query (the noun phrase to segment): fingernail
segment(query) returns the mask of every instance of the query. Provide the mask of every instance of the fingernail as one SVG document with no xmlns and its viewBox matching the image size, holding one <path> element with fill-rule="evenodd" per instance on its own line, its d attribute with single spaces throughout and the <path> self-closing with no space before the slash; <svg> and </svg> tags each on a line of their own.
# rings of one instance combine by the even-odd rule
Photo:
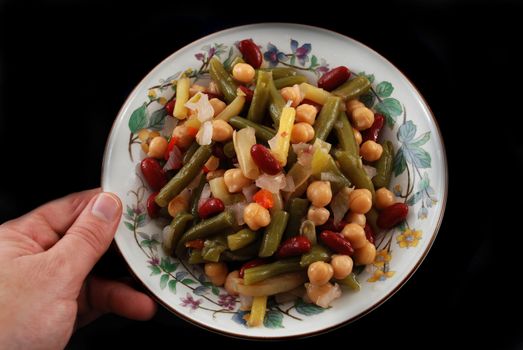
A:
<svg viewBox="0 0 523 350">
<path fill-rule="evenodd" d="M 114 221 L 116 217 L 119 212 L 119 208 L 120 204 L 113 196 L 107 193 L 102 193 L 98 195 L 98 196 L 95 202 L 92 207 L 91 211 L 93 215 L 99 218 L 108 222 Z"/>
</svg>

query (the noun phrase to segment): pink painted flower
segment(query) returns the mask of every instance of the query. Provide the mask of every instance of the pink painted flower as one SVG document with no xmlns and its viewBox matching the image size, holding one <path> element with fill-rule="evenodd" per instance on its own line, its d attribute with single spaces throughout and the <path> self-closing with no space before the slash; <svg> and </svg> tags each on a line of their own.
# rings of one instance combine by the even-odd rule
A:
<svg viewBox="0 0 523 350">
<path fill-rule="evenodd" d="M 160 261 L 158 257 L 153 256 L 149 261 L 148 259 L 148 263 L 153 266 L 156 266 L 160 264 Z"/>
<path fill-rule="evenodd" d="M 203 61 L 205 57 L 203 53 L 197 53 L 196 55 L 195 53 L 195 58 L 200 61 Z"/>
<path fill-rule="evenodd" d="M 221 294 L 219 297 L 218 304 L 223 307 L 229 310 L 233 310 L 235 307 L 237 300 L 236 302 L 236 297 L 229 294 Z"/>
<path fill-rule="evenodd" d="M 195 300 L 188 292 L 186 295 L 186 298 L 181 297 L 182 304 L 179 304 L 184 307 L 188 307 L 192 309 L 192 310 L 196 310 L 202 302 L 202 299 Z"/>
</svg>

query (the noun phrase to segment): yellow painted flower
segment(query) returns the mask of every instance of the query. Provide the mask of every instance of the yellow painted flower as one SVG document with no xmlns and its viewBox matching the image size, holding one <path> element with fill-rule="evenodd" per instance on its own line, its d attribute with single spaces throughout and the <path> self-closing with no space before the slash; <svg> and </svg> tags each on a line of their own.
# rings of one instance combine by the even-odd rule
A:
<svg viewBox="0 0 523 350">
<path fill-rule="evenodd" d="M 164 97 L 160 97 L 158 101 L 159 104 L 164 105 L 167 103 L 167 99 Z"/>
<path fill-rule="evenodd" d="M 403 233 L 396 237 L 397 242 L 400 247 L 403 248 L 415 247 L 418 245 L 419 241 L 422 237 L 422 232 L 419 230 L 406 229 Z"/>
<path fill-rule="evenodd" d="M 156 91 L 154 89 L 150 89 L 149 91 L 148 89 L 148 97 L 151 99 L 155 99 L 157 96 Z"/>
<path fill-rule="evenodd" d="M 377 252 L 373 265 L 379 268 L 383 268 L 384 264 L 390 262 L 392 257 L 390 253 L 386 250 L 388 249 L 384 249 Z"/>
<path fill-rule="evenodd" d="M 395 273 L 395 271 L 390 271 L 384 272 L 383 270 L 379 269 L 377 269 L 374 273 L 367 281 L 368 282 L 384 281 L 389 278 L 393 276 Z"/>
</svg>

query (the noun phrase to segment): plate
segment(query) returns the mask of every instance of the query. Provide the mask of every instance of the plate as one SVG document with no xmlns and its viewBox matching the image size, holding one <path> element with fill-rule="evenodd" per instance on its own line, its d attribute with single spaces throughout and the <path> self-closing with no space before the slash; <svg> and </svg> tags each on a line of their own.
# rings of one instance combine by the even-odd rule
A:
<svg viewBox="0 0 523 350">
<path fill-rule="evenodd" d="M 135 276 L 161 304 L 183 319 L 209 330 L 237 337 L 270 339 L 309 336 L 330 330 L 357 319 L 377 307 L 394 294 L 417 269 L 427 254 L 436 236 L 443 216 L 447 193 L 447 165 L 444 147 L 436 121 L 424 99 L 408 79 L 388 61 L 370 48 L 350 38 L 328 30 L 303 25 L 270 23 L 250 25 L 224 30 L 196 41 L 174 53 L 152 70 L 137 86 L 127 99 L 117 116 L 107 143 L 103 164 L 102 179 L 103 190 L 118 193 L 124 204 L 124 212 L 115 237 L 116 245 Z M 330 68 L 344 64 L 357 74 L 366 75 L 373 82 L 373 92 L 364 96 L 362 101 L 387 117 L 384 138 L 392 141 L 396 152 L 391 190 L 403 201 L 409 205 L 409 215 L 405 223 L 377 238 L 377 259 L 358 276 L 362 289 L 358 292 L 344 291 L 343 296 L 326 309 L 299 301 L 280 305 L 270 302 L 263 327 L 247 328 L 237 299 L 229 296 L 223 289 L 214 287 L 203 275 L 201 269 L 189 267 L 185 262 L 166 256 L 161 247 L 162 226 L 148 219 L 145 208 L 148 191 L 135 171 L 142 155 L 137 134 L 142 128 L 161 129 L 166 119 L 164 104 L 173 95 L 172 82 L 184 71 L 192 67 L 192 74 L 199 74 L 206 69 L 209 58 L 214 55 L 224 61 L 236 54 L 235 42 L 250 37 L 261 47 L 267 65 L 291 66 L 315 79 Z"/>
</svg>

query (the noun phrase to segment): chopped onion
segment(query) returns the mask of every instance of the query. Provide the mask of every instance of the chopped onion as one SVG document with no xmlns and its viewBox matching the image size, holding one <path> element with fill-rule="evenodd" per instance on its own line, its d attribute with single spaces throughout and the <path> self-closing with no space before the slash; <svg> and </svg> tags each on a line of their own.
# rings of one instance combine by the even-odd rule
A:
<svg viewBox="0 0 523 350">
<path fill-rule="evenodd" d="M 287 174 L 285 178 L 285 186 L 282 190 L 282 191 L 287 192 L 294 192 L 296 188 L 293 177 L 291 175 Z"/>
<path fill-rule="evenodd" d="M 244 210 L 248 203 L 247 201 L 241 201 L 227 207 L 232 211 L 238 225 L 242 225 L 245 224 L 244 217 Z"/>
<path fill-rule="evenodd" d="M 239 297 L 240 305 L 240 310 L 245 311 L 247 311 L 251 309 L 253 301 L 253 297 L 251 296 L 241 295 L 240 293 Z"/>
<path fill-rule="evenodd" d="M 292 145 L 293 150 L 296 154 L 298 163 L 299 163 L 304 166 L 308 166 L 310 165 L 312 161 L 312 157 L 314 153 L 314 146 L 311 145 L 306 143 L 300 143 L 296 144 Z"/>
<path fill-rule="evenodd" d="M 191 98 L 185 105 L 188 109 L 197 111 L 197 118 L 203 123 L 207 121 L 211 120 L 214 114 L 214 110 L 208 99 L 208 95 L 200 92 L 199 92 Z"/>
<path fill-rule="evenodd" d="M 258 191 L 258 187 L 254 184 L 252 184 L 252 185 L 244 187 L 242 190 L 242 192 L 247 202 L 252 202 L 253 200 L 253 195 Z"/>
<path fill-rule="evenodd" d="M 320 177 L 321 180 L 324 181 L 334 182 L 336 183 L 340 182 L 340 177 L 330 172 L 321 172 Z"/>
<path fill-rule="evenodd" d="M 336 194 L 330 204 L 333 214 L 333 220 L 335 226 L 342 220 L 349 208 L 349 196 L 351 191 L 348 187 L 344 187 L 343 189 Z"/>
<path fill-rule="evenodd" d="M 171 248 L 172 239 L 174 232 L 174 228 L 170 225 L 166 225 L 162 231 L 162 238 L 163 248 L 164 246 L 165 250 L 170 251 L 172 247 Z"/>
<path fill-rule="evenodd" d="M 213 129 L 211 121 L 207 121 L 202 124 L 196 136 L 196 140 L 199 145 L 207 145 L 211 144 L 212 140 Z"/>
<path fill-rule="evenodd" d="M 257 178 L 255 184 L 259 187 L 267 190 L 272 193 L 276 193 L 280 190 L 286 187 L 286 179 L 284 174 L 282 173 L 273 176 L 264 173 Z"/>
<path fill-rule="evenodd" d="M 278 142 L 279 135 L 277 132 L 276 135 L 272 138 L 268 140 L 268 143 L 271 150 L 273 150 L 275 149 Z"/>
<path fill-rule="evenodd" d="M 163 168 L 164 172 L 172 169 L 178 169 L 182 167 L 182 157 L 183 159 L 182 153 L 179 148 L 175 145 L 169 154 L 169 157 Z"/>
<path fill-rule="evenodd" d="M 376 174 L 377 172 L 376 168 L 371 166 L 365 165 L 363 165 L 363 168 L 366 173 L 368 177 L 372 179 Z"/>
<path fill-rule="evenodd" d="M 178 119 L 171 116 L 166 116 L 164 120 L 164 124 L 162 129 L 160 133 L 161 133 L 161 135 L 167 138 L 171 136 L 173 132 L 174 129 L 178 123 Z"/>
<path fill-rule="evenodd" d="M 210 198 L 211 194 L 210 185 L 207 183 L 206 183 L 203 188 L 198 202 L 198 210 L 202 204 L 209 198 Z"/>
<path fill-rule="evenodd" d="M 320 295 L 316 300 L 312 300 L 315 304 L 319 306 L 324 308 L 328 308 L 333 301 L 341 296 L 341 289 L 336 282 L 333 287 L 332 285 L 328 292 Z M 323 289 L 327 286 L 316 286 L 306 282 L 305 287 L 309 296 L 317 293 L 313 293 L 314 290 L 319 288 Z"/>
</svg>

